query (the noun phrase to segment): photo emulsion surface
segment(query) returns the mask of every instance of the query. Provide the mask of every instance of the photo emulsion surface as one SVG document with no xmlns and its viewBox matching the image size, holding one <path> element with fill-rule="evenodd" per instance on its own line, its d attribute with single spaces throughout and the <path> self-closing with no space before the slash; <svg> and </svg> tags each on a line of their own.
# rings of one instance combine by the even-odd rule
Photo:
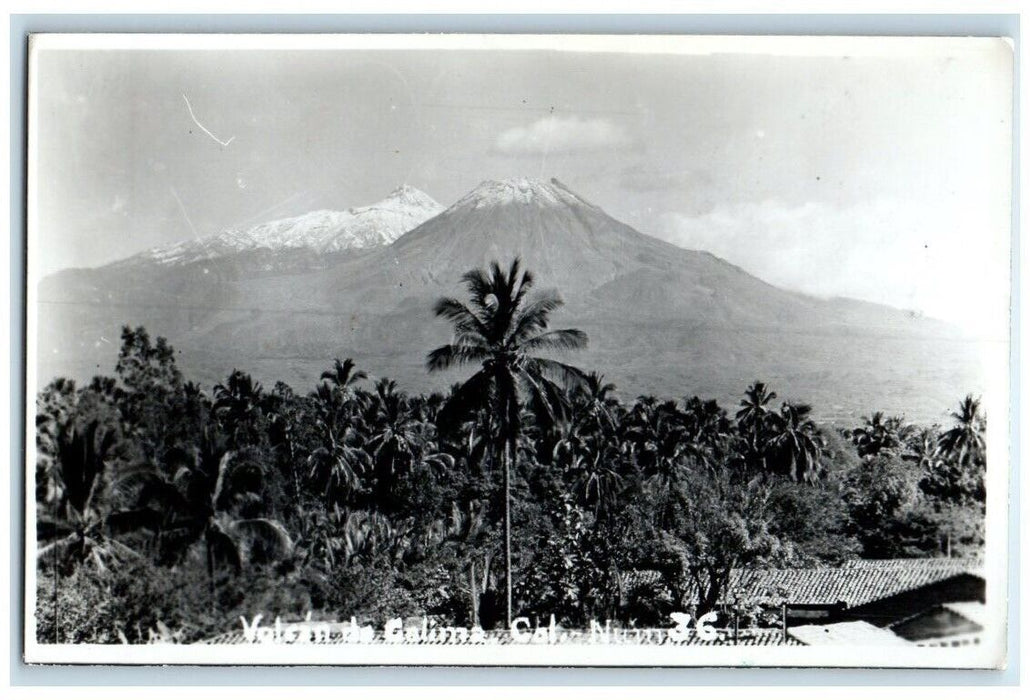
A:
<svg viewBox="0 0 1030 700">
<path fill-rule="evenodd" d="M 1006 660 L 1012 47 L 997 39 L 638 37 L 35 35 L 30 54 L 27 340 L 26 660 L 40 662 L 106 663 L 721 665 L 1001 667 Z"/>
</svg>

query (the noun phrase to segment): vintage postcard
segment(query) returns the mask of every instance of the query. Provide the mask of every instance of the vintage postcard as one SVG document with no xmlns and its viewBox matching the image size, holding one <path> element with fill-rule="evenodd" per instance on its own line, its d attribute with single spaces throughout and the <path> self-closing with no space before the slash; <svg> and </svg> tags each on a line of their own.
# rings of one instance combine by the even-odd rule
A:
<svg viewBox="0 0 1030 700">
<path fill-rule="evenodd" d="M 986 38 L 379 35 L 52 35 L 32 36 L 29 64 L 25 660 L 37 663 L 1004 667 L 1006 651 L 1013 46 Z"/>
</svg>

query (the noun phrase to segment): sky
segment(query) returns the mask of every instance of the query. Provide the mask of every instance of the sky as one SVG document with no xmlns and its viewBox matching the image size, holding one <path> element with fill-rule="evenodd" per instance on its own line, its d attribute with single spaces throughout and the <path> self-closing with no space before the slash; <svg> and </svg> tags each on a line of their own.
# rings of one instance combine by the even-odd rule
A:
<svg viewBox="0 0 1030 700">
<path fill-rule="evenodd" d="M 148 248 L 325 208 L 340 209 L 372 203 L 402 184 L 414 185 L 448 206 L 484 180 L 519 176 L 557 178 L 586 199 L 641 231 L 687 248 L 708 250 L 775 285 L 824 297 L 847 296 L 912 310 L 995 336 L 1006 328 L 1010 234 L 1011 54 L 1000 42 L 925 41 L 918 51 L 838 51 L 738 52 L 740 44 L 701 54 L 551 51 L 411 50 L 105 50 L 42 50 L 33 83 L 36 219 L 28 253 L 38 274 L 111 262 Z"/>
</svg>

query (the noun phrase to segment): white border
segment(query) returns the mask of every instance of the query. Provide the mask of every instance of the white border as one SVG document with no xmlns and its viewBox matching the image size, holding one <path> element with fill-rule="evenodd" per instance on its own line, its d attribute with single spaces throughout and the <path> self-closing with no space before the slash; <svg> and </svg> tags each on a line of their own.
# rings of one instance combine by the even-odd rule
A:
<svg viewBox="0 0 1030 700">
<path fill-rule="evenodd" d="M 201 646 L 46 645 L 35 642 L 35 566 L 26 566 L 25 615 L 25 658 L 26 662 L 97 664 L 421 665 L 718 666 L 778 666 L 928 668 L 1000 668 L 1005 657 L 1006 606 L 996 602 L 1007 600 L 1009 365 L 1007 343 L 991 361 L 984 406 L 990 418 L 988 433 L 988 545 L 984 565 L 991 622 L 980 646 L 946 649 L 915 647 L 745 647 L 554 645 L 455 647 L 388 645 L 295 646 L 282 645 Z M 35 182 L 38 175 L 35 155 L 38 88 L 34 83 L 36 61 L 41 50 L 171 50 L 175 49 L 292 50 L 388 49 L 618 52 L 705 55 L 713 52 L 805 56 L 873 55 L 916 56 L 947 41 L 951 50 L 979 51 L 1005 40 L 978 38 L 703 36 L 664 36 L 409 34 L 270 35 L 266 34 L 43 34 L 32 37 L 29 60 L 27 216 L 28 220 L 26 360 L 27 365 L 26 416 L 34 416 L 37 391 L 36 295 L 39 282 L 33 254 L 38 219 Z M 26 467 L 26 523 L 35 521 L 34 470 Z M 26 465 L 35 464 L 35 421 L 26 420 Z M 35 561 L 34 527 L 25 527 L 26 564 Z"/>
</svg>

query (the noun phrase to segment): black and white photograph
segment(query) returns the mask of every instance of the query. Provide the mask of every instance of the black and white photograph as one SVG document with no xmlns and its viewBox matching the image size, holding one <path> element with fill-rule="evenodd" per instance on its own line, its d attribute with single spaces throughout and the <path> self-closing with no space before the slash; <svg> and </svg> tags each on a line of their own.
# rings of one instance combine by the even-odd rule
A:
<svg viewBox="0 0 1030 700">
<path fill-rule="evenodd" d="M 34 34 L 28 56 L 25 660 L 33 663 L 377 665 L 754 666 L 1001 668 L 1007 661 L 1013 48 L 1004 38 L 773 36 Z"/>
</svg>

